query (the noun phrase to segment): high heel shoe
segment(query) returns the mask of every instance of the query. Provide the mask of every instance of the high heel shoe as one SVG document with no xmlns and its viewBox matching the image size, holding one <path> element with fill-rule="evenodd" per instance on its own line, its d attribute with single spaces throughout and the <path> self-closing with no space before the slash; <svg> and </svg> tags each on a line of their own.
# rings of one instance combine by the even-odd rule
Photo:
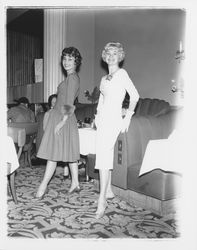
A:
<svg viewBox="0 0 197 250">
<path fill-rule="evenodd" d="M 111 194 L 106 194 L 106 199 L 113 199 L 115 196 L 113 193 Z"/>
<path fill-rule="evenodd" d="M 97 219 L 97 220 L 103 217 L 107 206 L 107 202 L 106 201 L 101 209 L 101 205 L 100 207 L 99 204 L 96 212 L 95 219 Z"/>
<path fill-rule="evenodd" d="M 70 195 L 74 193 L 79 193 L 81 189 L 78 185 L 77 187 L 76 187 L 71 191 L 67 193 Z"/>
<path fill-rule="evenodd" d="M 36 200 L 42 200 L 48 191 L 48 188 L 46 188 L 42 194 L 38 196 L 38 191 L 36 194 L 34 198 Z"/>
<path fill-rule="evenodd" d="M 106 194 L 106 199 L 108 200 L 110 200 L 116 197 L 115 196 L 114 194 Z M 98 204 L 98 200 L 97 200 L 93 203 Z"/>
</svg>

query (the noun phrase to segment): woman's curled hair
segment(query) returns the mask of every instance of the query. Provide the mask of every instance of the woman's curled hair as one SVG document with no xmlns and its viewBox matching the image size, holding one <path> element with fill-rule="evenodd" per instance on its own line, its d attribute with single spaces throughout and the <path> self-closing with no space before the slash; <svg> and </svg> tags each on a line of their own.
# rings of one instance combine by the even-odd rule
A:
<svg viewBox="0 0 197 250">
<path fill-rule="evenodd" d="M 79 67 L 81 63 L 82 59 L 81 55 L 78 49 L 74 47 L 67 47 L 63 49 L 61 58 L 62 60 L 64 56 L 69 55 L 75 58 L 75 62 L 77 67 Z"/>
<path fill-rule="evenodd" d="M 122 44 L 118 42 L 110 42 L 106 44 L 102 52 L 102 58 L 105 63 L 106 59 L 106 56 L 107 52 L 111 49 L 116 49 L 118 51 L 119 57 L 119 62 L 123 61 L 125 57 L 125 54 Z"/>
</svg>

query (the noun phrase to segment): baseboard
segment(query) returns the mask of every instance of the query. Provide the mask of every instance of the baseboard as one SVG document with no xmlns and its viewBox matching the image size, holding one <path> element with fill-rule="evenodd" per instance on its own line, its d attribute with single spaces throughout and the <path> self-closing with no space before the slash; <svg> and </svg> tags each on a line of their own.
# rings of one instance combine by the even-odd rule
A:
<svg viewBox="0 0 197 250">
<path fill-rule="evenodd" d="M 112 189 L 114 193 L 114 194 L 118 196 L 132 205 L 143 208 L 159 215 L 162 216 L 173 214 L 177 214 L 179 210 L 180 198 L 173 199 L 169 200 L 165 200 L 163 201 L 146 195 L 138 193 L 134 191 L 130 190 L 125 190 L 118 187 L 112 185 Z M 94 180 L 94 184 L 99 191 L 99 184 L 98 180 Z"/>
</svg>

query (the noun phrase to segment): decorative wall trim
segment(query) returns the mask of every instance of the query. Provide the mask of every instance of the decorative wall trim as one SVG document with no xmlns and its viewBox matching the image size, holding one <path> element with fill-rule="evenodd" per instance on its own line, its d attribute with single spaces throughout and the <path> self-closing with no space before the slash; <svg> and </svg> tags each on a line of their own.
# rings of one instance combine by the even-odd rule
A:
<svg viewBox="0 0 197 250">
<path fill-rule="evenodd" d="M 43 82 L 39 82 L 41 83 L 30 84 L 18 86 L 8 87 L 7 90 L 7 103 L 9 103 L 9 104 L 14 102 L 14 99 L 17 99 L 23 96 L 27 97 L 29 99 L 30 103 L 36 103 L 43 102 L 44 100 L 43 95 L 44 97 L 44 89 Z"/>
</svg>

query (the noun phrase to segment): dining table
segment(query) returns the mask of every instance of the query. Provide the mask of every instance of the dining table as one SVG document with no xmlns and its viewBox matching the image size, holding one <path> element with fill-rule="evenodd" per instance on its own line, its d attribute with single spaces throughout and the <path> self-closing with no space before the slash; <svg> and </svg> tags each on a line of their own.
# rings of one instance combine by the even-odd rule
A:
<svg viewBox="0 0 197 250">
<path fill-rule="evenodd" d="M 139 174 L 139 176 L 140 176 L 147 173 L 152 171 L 155 169 L 159 169 L 165 172 L 173 172 L 181 175 L 182 173 L 182 166 L 184 159 L 185 151 L 184 153 L 183 142 L 179 133 L 180 132 L 175 129 L 169 136 L 167 139 L 150 140 L 148 143 L 144 156 Z"/>
<path fill-rule="evenodd" d="M 6 154 L 7 170 L 7 175 L 10 175 L 11 174 L 20 166 L 19 163 L 16 150 L 15 147 L 14 141 L 13 140 L 10 136 L 6 136 Z"/>
<path fill-rule="evenodd" d="M 80 128 L 78 129 L 79 133 L 80 152 L 80 154 L 85 155 L 91 154 L 95 154 L 96 152 L 96 129 L 89 127 L 88 128 L 84 127 L 85 128 Z"/>
<path fill-rule="evenodd" d="M 7 175 L 9 179 L 9 183 L 11 194 L 16 205 L 18 203 L 17 200 L 16 192 L 15 187 L 15 173 L 16 171 L 19 167 L 20 166 L 16 150 L 14 142 L 12 138 L 13 137 L 11 137 L 7 135 L 6 138 L 6 159 L 5 166 L 7 166 Z"/>
</svg>

